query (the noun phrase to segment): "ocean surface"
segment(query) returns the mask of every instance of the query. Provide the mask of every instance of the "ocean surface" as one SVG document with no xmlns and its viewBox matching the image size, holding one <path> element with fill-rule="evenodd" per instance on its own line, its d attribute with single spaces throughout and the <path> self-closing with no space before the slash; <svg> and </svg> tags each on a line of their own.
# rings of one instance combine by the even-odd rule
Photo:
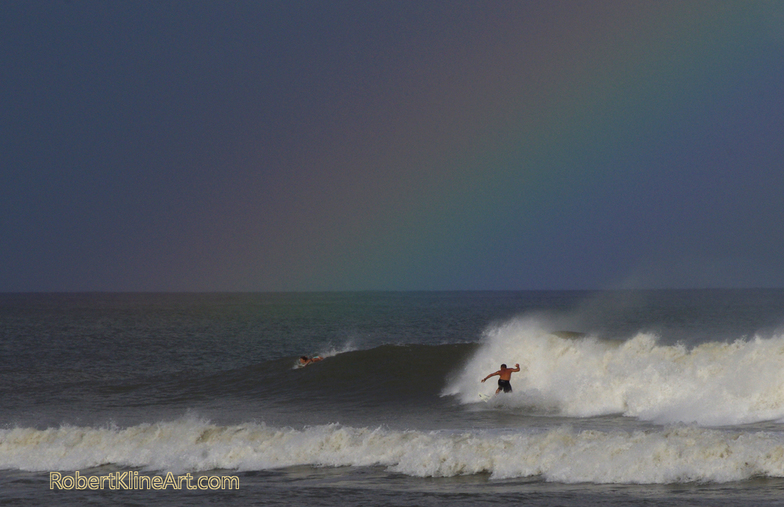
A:
<svg viewBox="0 0 784 507">
<path fill-rule="evenodd" d="M 169 504 L 363 506 L 494 505 L 501 501 L 546 506 L 697 505 L 701 506 L 784 505 L 784 290 L 686 290 L 682 291 L 402 292 L 226 294 L 0 294 L 0 505 Z M 479 382 L 503 363 L 521 365 L 511 382 L 515 392 L 479 399 L 495 391 L 497 377 Z M 321 355 L 322 361 L 297 369 L 299 355 Z M 150 488 L 153 479 L 184 478 L 161 489 Z"/>
</svg>

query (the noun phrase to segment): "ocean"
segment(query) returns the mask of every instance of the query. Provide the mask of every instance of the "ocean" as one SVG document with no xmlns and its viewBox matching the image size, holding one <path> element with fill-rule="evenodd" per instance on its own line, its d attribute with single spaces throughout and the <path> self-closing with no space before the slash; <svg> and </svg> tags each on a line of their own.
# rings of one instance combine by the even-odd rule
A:
<svg viewBox="0 0 784 507">
<path fill-rule="evenodd" d="M 693 505 L 697 506 L 784 505 L 784 290 L 663 290 L 655 291 L 427 292 L 144 294 L 138 293 L 0 294 L 0 503 L 5 505 L 170 504 L 361 506 L 494 505 L 501 501 L 541 506 Z M 497 377 L 479 382 L 503 363 L 522 369 L 512 375 L 513 393 L 494 395 Z M 323 360 L 298 368 L 300 355 L 320 356 Z"/>
</svg>

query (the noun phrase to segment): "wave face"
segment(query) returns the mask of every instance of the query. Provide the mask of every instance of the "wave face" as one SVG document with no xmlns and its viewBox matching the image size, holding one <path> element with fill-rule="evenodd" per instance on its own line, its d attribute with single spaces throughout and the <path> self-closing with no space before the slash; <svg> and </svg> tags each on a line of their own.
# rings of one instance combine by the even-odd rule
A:
<svg viewBox="0 0 784 507">
<path fill-rule="evenodd" d="M 606 483 L 669 483 L 699 481 L 723 482 L 743 480 L 756 476 L 784 477 L 784 435 L 764 432 L 746 433 L 691 427 L 629 432 L 579 431 L 564 427 L 528 432 L 448 431 L 397 431 L 327 425 L 296 430 L 249 423 L 231 426 L 217 426 L 201 420 L 182 419 L 171 422 L 133 426 L 125 429 L 76 427 L 42 430 L 23 428 L 0 430 L 1 469 L 12 468 L 31 471 L 76 470 L 84 471 L 105 464 L 159 471 L 194 472 L 217 469 L 252 471 L 302 465 L 327 466 L 384 466 L 390 471 L 417 477 L 442 477 L 486 473 L 495 479 L 503 479 L 539 476 L 548 481 Z"/>
<path fill-rule="evenodd" d="M 520 364 L 521 372 L 512 375 L 513 394 L 499 398 L 495 403 L 513 407 L 528 407 L 539 411 L 574 417 L 586 417 L 609 414 L 619 414 L 659 423 L 681 422 L 715 426 L 784 419 L 784 335 L 763 338 L 739 339 L 733 342 L 708 342 L 689 348 L 681 344 L 661 345 L 654 334 L 640 333 L 625 341 L 610 341 L 588 336 L 559 335 L 548 332 L 533 319 L 516 319 L 487 331 L 480 347 L 453 381 L 444 389 L 443 394 L 457 396 L 462 403 L 475 403 L 480 392 L 492 392 L 490 386 L 477 381 L 498 368 L 501 360 L 509 365 Z"/>
<path fill-rule="evenodd" d="M 413 404 L 419 402 L 425 405 L 437 400 L 446 378 L 455 365 L 466 359 L 476 348 L 476 344 L 447 344 L 443 345 L 384 345 L 367 350 L 351 350 L 322 355 L 323 360 L 303 368 L 297 368 L 297 358 L 285 358 L 221 372 L 205 377 L 183 375 L 174 388 L 166 386 L 165 395 L 190 399 L 228 397 L 247 398 L 255 400 L 273 400 L 279 403 L 300 403 L 305 399 L 317 404 L 354 403 L 390 404 L 399 403 Z M 151 384 L 150 389 L 158 387 Z"/>
</svg>

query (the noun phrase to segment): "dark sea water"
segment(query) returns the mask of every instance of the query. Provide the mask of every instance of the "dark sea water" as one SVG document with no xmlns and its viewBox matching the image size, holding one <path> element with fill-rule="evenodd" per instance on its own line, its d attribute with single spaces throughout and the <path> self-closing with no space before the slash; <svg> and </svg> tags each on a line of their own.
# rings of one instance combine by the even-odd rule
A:
<svg viewBox="0 0 784 507">
<path fill-rule="evenodd" d="M 549 506 L 624 505 L 784 505 L 784 290 L 696 290 L 692 291 L 319 293 L 293 294 L 0 294 L 0 503 L 12 505 L 168 504 L 291 505 L 491 505 L 500 501 Z M 478 382 L 502 363 L 522 367 L 512 377 L 513 393 L 480 400 L 495 390 L 495 379 Z M 123 483 L 135 477 L 168 477 L 191 477 L 160 491 Z M 240 488 L 208 488 L 208 481 L 235 477 Z M 297 369 L 298 355 L 321 355 L 321 362 Z M 89 489 L 86 478 L 126 478 Z M 53 485 L 51 471 L 71 479 Z M 187 489 L 202 477 L 205 488 Z"/>
</svg>

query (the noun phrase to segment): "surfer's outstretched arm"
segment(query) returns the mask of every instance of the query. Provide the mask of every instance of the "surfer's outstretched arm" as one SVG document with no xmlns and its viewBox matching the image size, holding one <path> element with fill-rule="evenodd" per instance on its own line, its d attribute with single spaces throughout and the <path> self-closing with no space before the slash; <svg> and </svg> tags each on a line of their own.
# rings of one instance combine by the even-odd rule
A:
<svg viewBox="0 0 784 507">
<path fill-rule="evenodd" d="M 498 375 L 500 375 L 500 371 L 496 371 L 496 372 L 490 374 L 480 381 L 483 383 L 488 379 L 491 377 Z"/>
</svg>

